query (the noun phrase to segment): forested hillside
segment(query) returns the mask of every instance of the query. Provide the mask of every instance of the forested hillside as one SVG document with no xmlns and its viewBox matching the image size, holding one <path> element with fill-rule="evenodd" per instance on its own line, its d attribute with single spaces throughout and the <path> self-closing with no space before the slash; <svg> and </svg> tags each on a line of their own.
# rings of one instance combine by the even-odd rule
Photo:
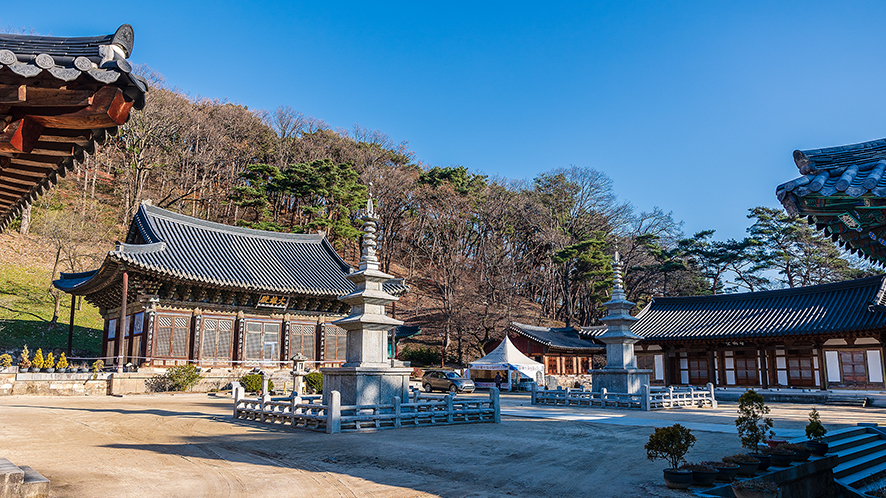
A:
<svg viewBox="0 0 886 498">
<path fill-rule="evenodd" d="M 331 129 L 328 124 L 284 106 L 272 112 L 256 111 L 228 102 L 195 99 L 164 87 L 159 76 L 148 74 L 153 82 L 144 111 L 139 111 L 57 188 L 44 197 L 14 227 L 46 249 L 23 259 L 50 274 L 94 268 L 124 231 L 141 200 L 150 199 L 157 206 L 217 222 L 278 231 L 325 234 L 352 265 L 359 257 L 359 211 L 371 192 L 380 215 L 379 251 L 384 271 L 406 278 L 413 290 L 395 306 L 396 317 L 423 328 L 422 342 L 444 349 L 450 359 L 460 362 L 478 356 L 483 344 L 500 336 L 508 321 L 589 325 L 598 323 L 611 287 L 611 261 L 616 245 L 625 263 L 628 298 L 642 305 L 653 296 L 702 294 L 816 284 L 861 276 L 866 272 L 801 221 L 788 219 L 781 209 L 750 208 L 748 238 L 717 242 L 713 229 L 686 236 L 661 199 L 664 208 L 642 213 L 617 196 L 612 181 L 600 170 L 558 164 L 530 181 L 486 177 L 458 165 L 434 166 L 423 163 L 404 143 L 393 143 L 385 133 L 355 126 L 353 130 Z M 61 295 L 52 294 L 48 281 L 40 285 L 54 303 L 58 316 Z M 6 234 L 0 240 L 5 250 L 19 236 Z"/>
</svg>

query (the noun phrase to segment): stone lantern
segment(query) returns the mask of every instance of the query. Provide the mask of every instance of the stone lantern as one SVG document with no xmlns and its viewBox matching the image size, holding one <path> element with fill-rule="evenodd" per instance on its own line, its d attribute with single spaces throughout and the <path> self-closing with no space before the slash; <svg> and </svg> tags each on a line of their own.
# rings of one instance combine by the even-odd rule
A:
<svg viewBox="0 0 886 498">
<path fill-rule="evenodd" d="M 305 369 L 305 362 L 309 359 L 300 352 L 291 358 L 293 362 L 293 369 L 291 373 L 294 382 L 293 389 L 293 396 L 297 397 L 303 395 L 303 378 L 307 373 Z"/>
</svg>

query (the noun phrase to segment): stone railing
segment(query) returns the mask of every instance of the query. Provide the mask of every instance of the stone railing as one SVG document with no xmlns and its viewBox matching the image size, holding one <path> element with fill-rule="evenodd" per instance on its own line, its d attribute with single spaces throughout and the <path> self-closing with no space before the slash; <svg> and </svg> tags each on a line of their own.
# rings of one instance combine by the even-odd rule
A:
<svg viewBox="0 0 886 498">
<path fill-rule="evenodd" d="M 677 388 L 673 387 L 662 388 L 643 385 L 640 393 L 618 393 L 608 392 L 605 388 L 598 392 L 593 392 L 583 389 L 567 389 L 545 390 L 533 385 L 532 394 L 532 405 L 540 404 L 574 406 L 583 406 L 605 408 L 624 408 L 646 410 L 653 410 L 673 408 L 683 406 L 708 406 L 716 408 L 717 404 L 714 394 L 714 386 L 709 383 L 705 389 L 696 389 L 690 386 Z"/>
<path fill-rule="evenodd" d="M 455 396 L 451 395 L 433 397 L 413 392 L 408 403 L 404 403 L 397 397 L 393 397 L 390 404 L 366 405 L 342 405 L 339 391 L 331 391 L 327 405 L 322 404 L 321 396 L 306 396 L 277 399 L 266 396 L 246 399 L 243 387 L 236 381 L 233 385 L 234 407 L 234 418 L 332 433 L 434 425 L 446 425 L 467 423 L 500 422 L 499 390 L 491 389 L 489 398 Z"/>
</svg>

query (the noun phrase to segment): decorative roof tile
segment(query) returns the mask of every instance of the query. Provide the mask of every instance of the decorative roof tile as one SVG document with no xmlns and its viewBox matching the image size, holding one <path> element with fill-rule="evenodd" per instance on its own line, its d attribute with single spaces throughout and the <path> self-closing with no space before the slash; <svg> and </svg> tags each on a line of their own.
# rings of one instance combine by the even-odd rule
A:
<svg viewBox="0 0 886 498">
<path fill-rule="evenodd" d="M 590 340 L 582 337 L 576 328 L 572 327 L 564 327 L 560 328 L 532 326 L 515 322 L 511 322 L 507 330 L 525 336 L 550 348 L 601 352 L 605 350 L 605 347 L 594 343 Z"/>
</svg>

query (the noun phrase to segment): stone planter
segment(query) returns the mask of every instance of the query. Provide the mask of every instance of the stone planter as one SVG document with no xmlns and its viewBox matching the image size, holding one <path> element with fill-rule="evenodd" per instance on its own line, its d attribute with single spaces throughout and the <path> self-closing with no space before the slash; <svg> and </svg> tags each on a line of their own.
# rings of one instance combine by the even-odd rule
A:
<svg viewBox="0 0 886 498">
<path fill-rule="evenodd" d="M 732 490 L 736 498 L 776 498 L 778 494 L 778 491 L 768 491 L 749 489 L 738 488 L 733 485 Z"/>
<path fill-rule="evenodd" d="M 31 367 L 27 370 L 31 373 L 39 373 L 40 371 L 40 369 L 35 367 Z"/>
<path fill-rule="evenodd" d="M 714 482 L 719 474 L 719 471 L 716 469 L 708 471 L 692 471 L 692 486 L 711 486 Z"/>
<path fill-rule="evenodd" d="M 56 369 L 54 368 L 46 368 L 44 369 L 45 373 L 55 373 L 56 371 Z"/>
<path fill-rule="evenodd" d="M 788 467 L 792 465 L 793 459 L 793 453 L 783 454 L 774 453 L 770 454 L 771 462 L 772 467 Z"/>
<path fill-rule="evenodd" d="M 719 472 L 716 480 L 720 482 L 731 482 L 737 477 L 740 467 L 739 465 L 731 464 L 722 464 L 724 466 L 716 467 Z"/>
<path fill-rule="evenodd" d="M 770 456 L 762 454 L 752 453 L 747 454 L 756 459 L 760 462 L 757 471 L 764 471 L 768 469 L 771 464 L 771 460 Z"/>
<path fill-rule="evenodd" d="M 676 469 L 664 469 L 663 471 L 665 483 L 668 488 L 675 489 L 688 489 L 693 481 L 693 472 L 688 470 Z"/>
<path fill-rule="evenodd" d="M 767 441 L 768 446 L 772 449 L 775 449 L 778 445 L 783 444 L 788 442 L 786 440 L 776 439 L 771 439 Z"/>
<path fill-rule="evenodd" d="M 753 462 L 738 462 L 739 467 L 738 471 L 738 475 L 745 476 L 752 476 L 756 473 L 759 468 L 760 464 L 760 460 Z"/>
<path fill-rule="evenodd" d="M 810 450 L 811 454 L 817 456 L 824 456 L 827 454 L 829 447 L 827 442 L 810 441 L 806 441 L 805 444 Z"/>
</svg>

